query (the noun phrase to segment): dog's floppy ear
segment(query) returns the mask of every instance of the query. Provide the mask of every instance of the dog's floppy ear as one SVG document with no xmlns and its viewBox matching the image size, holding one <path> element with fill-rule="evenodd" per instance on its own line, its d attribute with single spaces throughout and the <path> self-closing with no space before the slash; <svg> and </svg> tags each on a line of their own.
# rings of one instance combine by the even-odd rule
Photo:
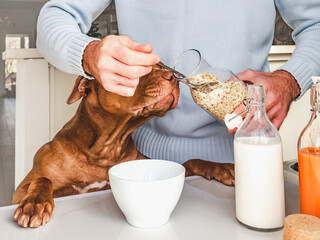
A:
<svg viewBox="0 0 320 240">
<path fill-rule="evenodd" d="M 87 87 L 88 89 L 88 82 L 91 81 L 82 76 L 79 76 L 76 80 L 71 93 L 67 100 L 67 104 L 71 104 L 77 101 L 82 97 L 87 95 L 86 92 Z"/>
</svg>

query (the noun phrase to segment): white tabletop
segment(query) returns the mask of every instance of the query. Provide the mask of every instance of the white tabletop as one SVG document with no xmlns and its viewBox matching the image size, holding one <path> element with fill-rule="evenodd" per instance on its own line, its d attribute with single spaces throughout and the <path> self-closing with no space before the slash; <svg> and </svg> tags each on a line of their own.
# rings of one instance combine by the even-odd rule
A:
<svg viewBox="0 0 320 240">
<path fill-rule="evenodd" d="M 55 210 L 49 223 L 36 229 L 25 229 L 18 226 L 12 218 L 16 206 L 9 206 L 0 208 L 0 240 L 12 239 L 29 240 L 35 239 L 56 240 L 73 239 L 82 240 L 94 239 L 127 240 L 158 240 L 185 240 L 192 239 L 211 240 L 215 239 L 232 240 L 281 240 L 283 237 L 283 230 L 269 233 L 257 232 L 246 228 L 236 221 L 235 213 L 234 187 L 228 187 L 215 181 L 208 181 L 199 177 L 191 177 L 186 179 L 185 185 L 180 199 L 168 223 L 160 227 L 152 229 L 142 229 L 136 228 L 128 224 L 116 203 L 110 190 L 79 195 L 66 197 L 55 199 Z M 299 186 L 288 182 L 286 184 L 286 214 L 299 213 Z"/>
</svg>

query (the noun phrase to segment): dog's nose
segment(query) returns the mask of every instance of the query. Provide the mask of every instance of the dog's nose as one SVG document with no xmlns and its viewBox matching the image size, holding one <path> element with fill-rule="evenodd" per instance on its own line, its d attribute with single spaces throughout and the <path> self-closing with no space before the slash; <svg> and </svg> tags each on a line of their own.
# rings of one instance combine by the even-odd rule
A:
<svg viewBox="0 0 320 240">
<path fill-rule="evenodd" d="M 174 79 L 173 73 L 170 71 L 165 71 L 162 76 L 164 79 L 169 80 L 169 81 Z"/>
</svg>

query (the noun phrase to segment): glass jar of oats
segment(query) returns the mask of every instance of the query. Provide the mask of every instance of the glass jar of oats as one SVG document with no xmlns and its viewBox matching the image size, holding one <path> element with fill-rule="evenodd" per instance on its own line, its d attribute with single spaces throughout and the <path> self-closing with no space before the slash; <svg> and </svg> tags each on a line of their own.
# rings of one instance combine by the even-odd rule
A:
<svg viewBox="0 0 320 240">
<path fill-rule="evenodd" d="M 174 65 L 174 69 L 184 74 L 185 75 L 174 74 L 177 79 L 187 84 L 190 88 L 192 96 L 195 102 L 209 113 L 222 122 L 224 122 L 224 118 L 226 114 L 231 114 L 242 102 L 246 95 L 246 85 L 235 76 L 229 69 L 208 64 L 199 51 L 195 49 L 190 49 L 183 52 L 177 59 Z"/>
</svg>

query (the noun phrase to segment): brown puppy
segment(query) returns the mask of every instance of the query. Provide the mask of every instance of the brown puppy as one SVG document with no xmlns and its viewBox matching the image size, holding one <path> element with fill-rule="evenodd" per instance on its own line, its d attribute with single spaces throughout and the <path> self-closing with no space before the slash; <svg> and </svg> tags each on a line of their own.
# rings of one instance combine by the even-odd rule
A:
<svg viewBox="0 0 320 240">
<path fill-rule="evenodd" d="M 89 81 L 83 77 L 79 77 L 67 102 L 72 103 L 84 96 L 75 115 L 57 134 L 53 140 L 39 149 L 34 158 L 33 168 L 15 191 L 13 198 L 13 204 L 19 204 L 14 214 L 14 218 L 21 227 L 37 227 L 48 222 L 54 208 L 53 198 L 63 196 L 99 190 L 108 188 L 108 169 L 118 163 L 130 160 L 145 158 L 142 154 L 137 151 L 131 138 L 131 133 L 139 126 L 154 116 L 164 116 L 167 111 L 173 109 L 178 105 L 179 89 L 177 81 L 173 78 L 172 73 L 159 69 L 154 68 L 151 73 L 141 78 L 135 93 L 133 97 L 125 97 L 106 91 L 95 81 Z M 215 178 L 231 186 L 233 179 L 233 165 L 215 163 L 199 160 L 188 160 L 185 165 L 187 169 L 187 175 L 195 174 L 204 176 L 209 179 Z"/>
</svg>

